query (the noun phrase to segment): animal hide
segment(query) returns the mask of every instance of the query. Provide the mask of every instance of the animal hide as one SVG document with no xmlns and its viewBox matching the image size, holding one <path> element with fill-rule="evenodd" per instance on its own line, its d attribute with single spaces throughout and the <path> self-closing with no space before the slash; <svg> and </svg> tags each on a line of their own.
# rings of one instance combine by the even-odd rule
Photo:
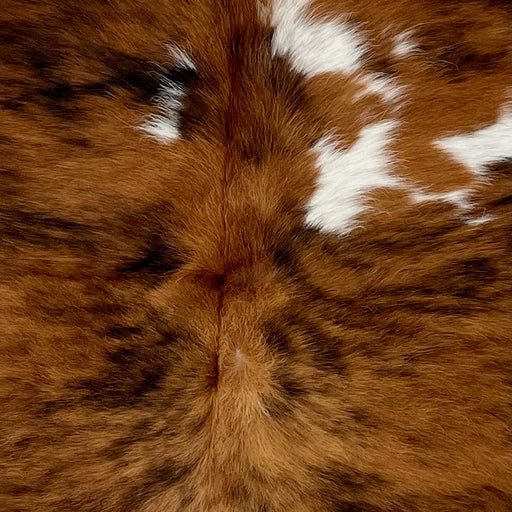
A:
<svg viewBox="0 0 512 512">
<path fill-rule="evenodd" d="M 145 0 L 2 0 L 0 11 L 0 512 L 504 512 L 511 509 L 511 415 L 510 184 L 512 151 L 510 2 L 498 0 Z"/>
</svg>

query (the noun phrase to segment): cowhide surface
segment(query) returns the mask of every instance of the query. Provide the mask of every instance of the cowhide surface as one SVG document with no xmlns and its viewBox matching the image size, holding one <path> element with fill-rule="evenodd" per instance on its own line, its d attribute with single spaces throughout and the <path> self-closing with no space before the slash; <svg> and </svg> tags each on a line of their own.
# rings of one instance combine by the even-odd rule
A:
<svg viewBox="0 0 512 512">
<path fill-rule="evenodd" d="M 0 0 L 0 512 L 506 512 L 511 506 L 511 211 L 512 114 L 511 105 L 511 3 L 497 0 Z"/>
</svg>

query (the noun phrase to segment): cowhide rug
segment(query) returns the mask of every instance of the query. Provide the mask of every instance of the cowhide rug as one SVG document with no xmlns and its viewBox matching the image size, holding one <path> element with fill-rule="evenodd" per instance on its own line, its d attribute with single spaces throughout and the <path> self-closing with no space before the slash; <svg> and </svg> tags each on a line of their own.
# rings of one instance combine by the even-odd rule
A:
<svg viewBox="0 0 512 512">
<path fill-rule="evenodd" d="M 511 96 L 511 3 L 496 0 L 0 0 L 0 512 L 506 512 L 511 507 L 511 185 L 512 131 Z"/>
</svg>

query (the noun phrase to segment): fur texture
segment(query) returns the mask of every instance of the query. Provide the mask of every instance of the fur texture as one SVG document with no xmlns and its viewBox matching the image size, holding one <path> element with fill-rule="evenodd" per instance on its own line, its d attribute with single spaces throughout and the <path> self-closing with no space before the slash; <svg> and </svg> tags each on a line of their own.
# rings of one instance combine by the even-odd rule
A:
<svg viewBox="0 0 512 512">
<path fill-rule="evenodd" d="M 1 512 L 503 512 L 510 509 L 511 480 L 510 245 L 510 4 L 502 1 L 390 0 L 382 3 L 357 0 L 187 0 L 2 1 L 0 20 L 0 506 Z"/>
</svg>

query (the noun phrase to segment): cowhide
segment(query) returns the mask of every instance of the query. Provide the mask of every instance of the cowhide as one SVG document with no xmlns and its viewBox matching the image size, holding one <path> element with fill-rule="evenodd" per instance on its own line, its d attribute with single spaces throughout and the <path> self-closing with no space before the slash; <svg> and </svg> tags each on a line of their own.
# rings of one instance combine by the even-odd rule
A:
<svg viewBox="0 0 512 512">
<path fill-rule="evenodd" d="M 511 222 L 510 207 L 512 147 L 510 2 L 495 0 L 0 0 L 0 512 L 506 512 L 511 506 Z"/>
</svg>

